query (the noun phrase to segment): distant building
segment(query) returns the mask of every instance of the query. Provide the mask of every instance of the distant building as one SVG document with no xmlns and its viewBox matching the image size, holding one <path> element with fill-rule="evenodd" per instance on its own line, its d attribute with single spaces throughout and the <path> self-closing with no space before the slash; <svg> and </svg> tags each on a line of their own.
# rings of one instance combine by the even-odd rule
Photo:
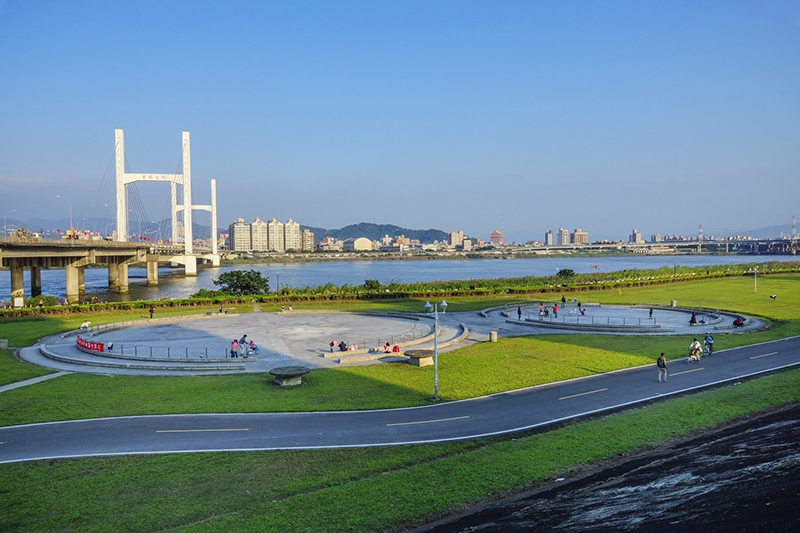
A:
<svg viewBox="0 0 800 533">
<path fill-rule="evenodd" d="M 467 238 L 466 238 L 462 240 L 462 245 L 463 250 L 468 251 L 472 250 L 472 243 L 471 239 Z"/>
<path fill-rule="evenodd" d="M 571 235 L 571 244 L 581 245 L 589 243 L 588 234 L 587 232 L 583 232 L 579 227 Z"/>
<path fill-rule="evenodd" d="M 559 228 L 558 233 L 558 240 L 557 245 L 570 245 L 570 236 L 569 231 L 563 228 Z"/>
<path fill-rule="evenodd" d="M 284 250 L 290 250 L 297 251 L 301 250 L 300 225 L 290 218 L 284 225 Z"/>
<path fill-rule="evenodd" d="M 300 249 L 305 252 L 314 252 L 314 233 L 307 229 L 302 231 L 300 238 Z"/>
<path fill-rule="evenodd" d="M 284 224 L 279 222 L 274 217 L 267 223 L 269 240 L 268 245 L 268 251 L 279 252 L 285 252 L 284 229 Z"/>
<path fill-rule="evenodd" d="M 268 230 L 267 223 L 256 217 L 255 221 L 250 224 L 251 246 L 252 251 L 263 252 L 268 250 Z"/>
<path fill-rule="evenodd" d="M 452 247 L 457 247 L 463 245 L 464 235 L 463 231 L 459 230 L 458 232 L 453 232 L 448 234 L 448 245 Z"/>
<path fill-rule="evenodd" d="M 318 243 L 315 247 L 320 251 L 341 251 L 342 247 L 340 242 L 335 240 L 333 237 L 327 236 Z"/>
<path fill-rule="evenodd" d="M 629 237 L 629 243 L 634 244 L 643 244 L 644 242 L 641 233 L 637 229 L 633 229 L 633 230 Z"/>
<path fill-rule="evenodd" d="M 659 243 L 663 241 L 662 235 L 658 233 L 651 235 L 651 242 L 654 243 Z"/>
<path fill-rule="evenodd" d="M 252 248 L 251 243 L 250 224 L 246 223 L 243 218 L 239 217 L 234 223 L 229 225 L 229 249 L 233 251 L 250 251 Z"/>
<path fill-rule="evenodd" d="M 544 239 L 544 244 L 548 246 L 552 246 L 554 243 L 554 235 L 552 230 L 550 230 L 545 234 Z"/>
<path fill-rule="evenodd" d="M 504 234 L 498 230 L 494 230 L 490 235 L 490 240 L 491 244 L 496 245 L 503 245 L 504 243 Z"/>
<path fill-rule="evenodd" d="M 342 251 L 368 251 L 372 250 L 372 243 L 369 239 L 362 237 L 357 238 L 353 238 L 347 239 L 343 242 L 342 247 Z"/>
</svg>

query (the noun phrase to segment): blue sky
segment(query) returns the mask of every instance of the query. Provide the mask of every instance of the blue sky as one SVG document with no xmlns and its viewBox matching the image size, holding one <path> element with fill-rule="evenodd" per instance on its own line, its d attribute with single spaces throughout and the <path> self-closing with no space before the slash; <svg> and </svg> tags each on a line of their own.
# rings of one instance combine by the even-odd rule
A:
<svg viewBox="0 0 800 533">
<path fill-rule="evenodd" d="M 183 129 L 191 132 L 194 200 L 209 203 L 208 179 L 217 178 L 220 225 L 226 227 L 235 217 L 293 219 L 305 225 L 334 228 L 357 222 L 390 223 L 413 228 L 459 229 L 485 239 L 497 228 L 511 240 L 541 239 L 546 229 L 583 228 L 592 239 L 626 237 L 633 227 L 644 232 L 695 234 L 700 223 L 707 234 L 788 223 L 796 210 L 800 179 L 800 3 L 786 1 L 554 2 L 410 2 L 170 2 L 0 1 L 0 213 L 66 219 L 68 206 L 56 194 L 71 198 L 75 218 L 112 215 L 113 191 L 107 169 L 114 150 L 114 128 L 125 129 L 127 157 L 133 172 L 176 172 Z M 138 184 L 152 221 L 167 214 L 168 185 Z"/>
</svg>

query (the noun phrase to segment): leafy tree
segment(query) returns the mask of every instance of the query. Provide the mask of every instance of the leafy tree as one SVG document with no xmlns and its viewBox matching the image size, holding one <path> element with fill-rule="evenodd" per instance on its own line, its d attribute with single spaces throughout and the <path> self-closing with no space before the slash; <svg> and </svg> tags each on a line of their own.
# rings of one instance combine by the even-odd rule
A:
<svg viewBox="0 0 800 533">
<path fill-rule="evenodd" d="M 220 286 L 222 291 L 237 295 L 249 295 L 264 294 L 269 292 L 269 283 L 268 279 L 263 277 L 261 273 L 254 270 L 243 271 L 238 270 L 222 273 L 218 278 L 213 280 L 214 284 Z"/>
<path fill-rule="evenodd" d="M 381 284 L 378 280 L 370 279 L 365 279 L 364 284 L 364 289 L 368 291 L 376 291 L 380 290 L 381 286 Z"/>
<path fill-rule="evenodd" d="M 562 269 L 557 272 L 558 277 L 563 278 L 570 278 L 574 276 L 575 276 L 575 271 L 572 269 Z"/>
</svg>

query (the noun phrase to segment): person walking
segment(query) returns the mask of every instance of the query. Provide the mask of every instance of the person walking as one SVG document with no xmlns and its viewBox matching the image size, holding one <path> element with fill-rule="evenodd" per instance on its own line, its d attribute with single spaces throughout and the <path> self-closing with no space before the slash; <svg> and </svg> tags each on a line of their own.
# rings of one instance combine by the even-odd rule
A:
<svg viewBox="0 0 800 533">
<path fill-rule="evenodd" d="M 558 313 L 558 303 L 554 304 L 553 313 L 555 318 L 557 319 Z"/>
<path fill-rule="evenodd" d="M 649 318 L 652 319 L 653 317 L 653 309 L 654 308 L 650 307 L 649 312 Z"/>
<path fill-rule="evenodd" d="M 518 315 L 518 320 L 521 320 L 522 313 L 521 306 L 519 306 L 517 311 Z"/>
<path fill-rule="evenodd" d="M 150 305 L 149 310 L 150 319 L 152 319 L 154 315 L 154 308 L 151 306 Z"/>
<path fill-rule="evenodd" d="M 659 374 L 658 377 L 658 382 L 661 383 L 663 377 L 663 382 L 666 383 L 667 381 L 667 363 L 665 358 L 665 354 L 662 352 L 657 360 L 657 366 Z"/>
</svg>

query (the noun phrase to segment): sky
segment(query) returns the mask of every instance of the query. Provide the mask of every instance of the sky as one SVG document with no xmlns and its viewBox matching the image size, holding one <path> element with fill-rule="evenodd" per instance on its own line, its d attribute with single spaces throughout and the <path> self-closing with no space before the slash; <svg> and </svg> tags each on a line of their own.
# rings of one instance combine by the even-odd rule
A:
<svg viewBox="0 0 800 533">
<path fill-rule="evenodd" d="M 76 227 L 83 216 L 113 217 L 114 128 L 124 128 L 127 159 L 132 172 L 174 173 L 179 169 L 182 131 L 190 131 L 194 203 L 210 203 L 209 179 L 216 178 L 220 229 L 237 219 L 293 219 L 303 225 L 332 228 L 363 222 L 457 231 L 486 240 L 493 230 L 504 231 L 507 241 L 541 240 L 547 230 L 583 228 L 591 239 L 624 239 L 636 227 L 647 239 L 652 233 L 697 235 L 698 225 L 714 235 L 791 222 L 800 190 L 800 3 L 795 1 L 417 1 L 149 2 L 0 0 L 0 215 L 16 218 L 66 219 L 70 200 Z M 151 221 L 168 217 L 169 185 L 140 183 L 136 186 Z M 198 210 L 195 221 L 209 218 Z"/>
</svg>

